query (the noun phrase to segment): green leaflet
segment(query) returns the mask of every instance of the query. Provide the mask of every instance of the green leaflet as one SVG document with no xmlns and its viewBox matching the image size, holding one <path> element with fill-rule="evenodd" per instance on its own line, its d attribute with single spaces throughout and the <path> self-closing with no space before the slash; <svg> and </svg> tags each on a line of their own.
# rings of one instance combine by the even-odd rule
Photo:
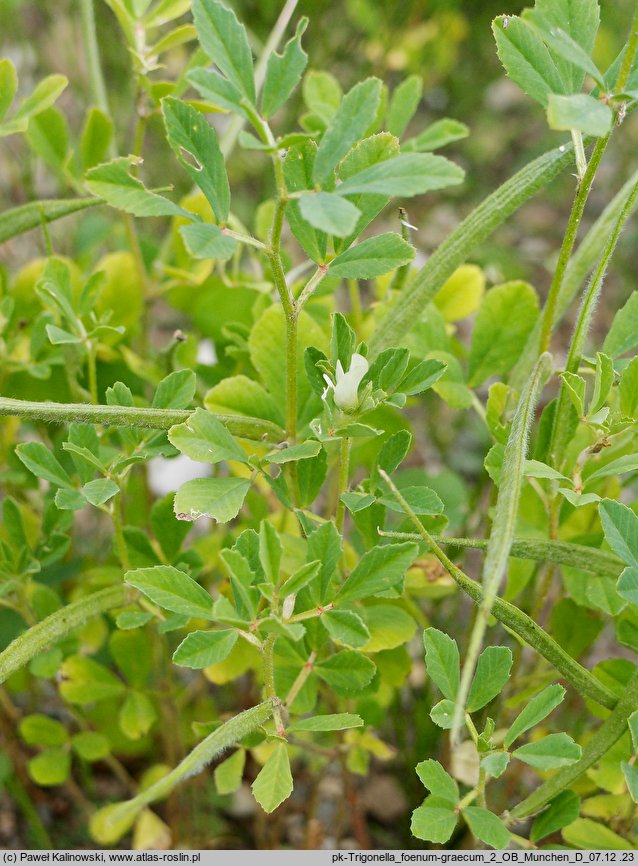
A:
<svg viewBox="0 0 638 866">
<path fill-rule="evenodd" d="M 354 229 L 361 213 L 355 205 L 335 193 L 318 192 L 302 195 L 299 200 L 299 209 L 303 218 L 315 228 L 338 237 L 347 237 Z"/>
<path fill-rule="evenodd" d="M 415 137 L 405 142 L 402 147 L 402 151 L 410 151 L 427 152 L 439 149 L 453 142 L 466 138 L 470 131 L 466 125 L 456 120 L 449 118 L 444 118 L 430 125 Z"/>
<path fill-rule="evenodd" d="M 337 256 L 330 264 L 328 273 L 332 276 L 354 279 L 369 279 L 382 275 L 410 262 L 414 257 L 415 249 L 397 234 L 389 232 L 375 237 L 366 239 Z"/>
<path fill-rule="evenodd" d="M 431 796 L 426 798 L 423 804 L 412 813 L 411 826 L 411 832 L 415 837 L 423 840 L 441 844 L 446 842 L 451 836 L 455 828 L 458 818 L 458 814 L 455 804 L 447 800 L 437 797 Z"/>
<path fill-rule="evenodd" d="M 530 833 L 530 838 L 533 842 L 537 842 L 565 826 L 572 823 L 578 816 L 580 811 L 580 799 L 573 791 L 563 791 L 549 804 L 548 808 L 535 818 Z"/>
<path fill-rule="evenodd" d="M 589 57 L 593 49 L 600 21 L 599 0 L 580 0 L 576 3 L 563 0 L 536 0 L 534 11 L 528 18 L 542 27 L 542 37 L 552 50 L 560 54 L 560 58 L 555 59 L 568 92 L 575 92 L 582 87 L 584 77 L 582 67 L 571 62 L 564 64 L 564 60 L 573 61 L 577 48 L 580 59 Z M 569 52 L 564 48 L 569 45 Z"/>
<path fill-rule="evenodd" d="M 182 166 L 201 189 L 208 200 L 218 221 L 223 224 L 227 220 L 230 209 L 230 189 L 223 156 L 219 146 L 216 134 L 202 113 L 186 103 L 172 97 L 167 97 L 162 100 L 162 110 L 168 141 Z"/>
<path fill-rule="evenodd" d="M 177 370 L 165 377 L 157 386 L 153 399 L 153 408 L 166 409 L 185 409 L 192 404 L 196 390 L 196 377 L 192 370 Z"/>
<path fill-rule="evenodd" d="M 377 78 L 369 78 L 353 87 L 344 97 L 321 140 L 317 153 L 314 166 L 314 180 L 318 184 L 326 183 L 333 170 L 348 151 L 364 134 L 377 111 L 380 99 L 381 83 Z"/>
<path fill-rule="evenodd" d="M 48 76 L 37 84 L 33 91 L 20 105 L 11 118 L 0 123 L 0 138 L 26 131 L 30 120 L 51 107 L 68 84 L 68 79 L 63 75 L 56 74 Z M 7 88 L 0 99 L 0 120 L 11 104 L 17 83 L 15 72 L 10 62 L 5 59 L 0 74 L 0 85 Z"/>
<path fill-rule="evenodd" d="M 558 768 L 572 764 L 579 760 L 583 750 L 571 737 L 564 733 L 556 733 L 547 735 L 541 739 L 521 746 L 512 753 L 513 757 L 542 771 Z"/>
<path fill-rule="evenodd" d="M 301 37 L 305 31 L 308 23 L 308 18 L 302 18 L 298 23 L 296 32 L 294 37 L 288 41 L 282 54 L 275 52 L 269 58 L 265 78 L 261 104 L 264 117 L 269 117 L 277 111 L 286 101 L 297 85 L 306 66 L 308 58 L 306 53 L 301 46 Z"/>
<path fill-rule="evenodd" d="M 479 657 L 475 674 L 469 691 L 467 703 L 467 711 L 471 713 L 477 711 L 487 704 L 501 692 L 509 678 L 512 665 L 512 653 L 507 647 L 486 647 Z"/>
<path fill-rule="evenodd" d="M 213 414 L 201 409 L 197 409 L 184 424 L 176 425 L 169 430 L 168 437 L 172 444 L 180 451 L 192 459 L 197 461 L 214 464 L 223 460 L 236 460 L 243 463 L 247 460 L 244 452 L 231 435 L 226 427 L 218 421 Z"/>
<path fill-rule="evenodd" d="M 423 785 L 428 789 L 433 796 L 438 797 L 453 803 L 457 803 L 460 796 L 457 782 L 447 773 L 439 762 L 431 759 L 418 763 L 415 769 L 418 776 Z"/>
<path fill-rule="evenodd" d="M 468 384 L 473 387 L 480 384 L 491 376 L 504 374 L 512 368 L 538 317 L 538 299 L 532 286 L 522 281 L 512 281 L 491 288 L 484 297 L 477 314 L 472 336 L 469 359 L 469 377 Z"/>
<path fill-rule="evenodd" d="M 209 57 L 233 85 L 254 105 L 256 98 L 253 71 L 252 54 L 244 25 L 239 23 L 234 12 L 217 0 L 193 0 L 193 15 L 200 43 Z"/>
<path fill-rule="evenodd" d="M 337 188 L 339 195 L 348 195 L 360 193 L 405 197 L 419 195 L 429 191 L 461 183 L 464 177 L 464 171 L 444 157 L 429 154 L 402 154 L 369 167 L 343 181 Z"/>
<path fill-rule="evenodd" d="M 549 126 L 556 130 L 568 130 L 576 129 L 587 135 L 602 137 L 610 132 L 613 121 L 613 113 L 610 107 L 603 104 L 591 96 L 584 94 L 565 96 L 550 94 L 547 107 L 547 115 Z"/>
<path fill-rule="evenodd" d="M 377 547 L 365 553 L 340 589 L 338 597 L 340 603 L 351 601 L 377 594 L 391 588 L 399 582 L 417 554 L 418 547 L 410 542 L 401 544 L 391 544 Z"/>
<path fill-rule="evenodd" d="M 16 447 L 16 454 L 25 467 L 37 477 L 57 486 L 71 490 L 73 486 L 71 480 L 66 472 L 48 448 L 40 442 L 27 442 Z"/>
<path fill-rule="evenodd" d="M 136 164 L 136 157 L 121 157 L 93 168 L 86 173 L 86 185 L 89 191 L 112 206 L 139 217 L 166 216 L 182 216 L 192 221 L 193 215 L 163 196 L 147 189 L 140 180 L 130 174 L 130 167 Z"/>
<path fill-rule="evenodd" d="M 392 95 L 387 116 L 387 128 L 390 133 L 398 137 L 403 135 L 410 121 L 416 112 L 422 96 L 423 88 L 422 78 L 417 75 L 411 75 L 399 84 Z"/>
<path fill-rule="evenodd" d="M 187 616 L 208 619 L 212 619 L 212 598 L 197 582 L 183 572 L 171 566 L 155 566 L 155 567 L 135 569 L 126 573 L 125 582 L 139 590 L 157 605 L 167 610 Z"/>
<path fill-rule="evenodd" d="M 189 481 L 182 485 L 175 496 L 174 508 L 177 519 L 188 520 L 195 520 L 202 516 L 209 517 L 220 523 L 226 523 L 237 516 L 250 486 L 250 481 L 246 479 L 229 477 L 230 478 L 200 478 Z"/>
<path fill-rule="evenodd" d="M 293 789 L 293 783 L 287 746 L 286 744 L 278 744 L 260 771 L 252 785 L 252 791 L 255 798 L 267 814 L 271 813 L 285 800 L 289 797 Z"/>
<path fill-rule="evenodd" d="M 227 658 L 234 646 L 238 638 L 237 632 L 231 629 L 224 629 L 217 631 L 196 631 L 189 633 L 176 649 L 173 655 L 173 662 L 178 665 L 196 669 L 204 668 L 220 662 Z"/>
<path fill-rule="evenodd" d="M 237 248 L 237 241 L 225 234 L 216 226 L 209 223 L 191 223 L 191 225 L 182 226 L 179 231 L 185 246 L 189 253 L 196 259 L 214 259 L 223 262 L 235 255 Z"/>
<path fill-rule="evenodd" d="M 513 80 L 533 99 L 546 106 L 550 94 L 565 92 L 562 78 L 553 57 L 538 33 L 523 20 L 515 16 L 502 16 L 494 20 L 492 27 L 499 57 L 509 76 Z"/>
<path fill-rule="evenodd" d="M 246 755 L 245 750 L 240 748 L 235 751 L 232 755 L 216 767 L 214 773 L 214 778 L 217 791 L 220 795 L 231 794 L 238 790 L 241 785 L 245 765 Z"/>
<path fill-rule="evenodd" d="M 13 101 L 18 85 L 18 77 L 14 66 L 10 59 L 4 57 L 0 62 L 0 120 L 2 120 Z"/>
<path fill-rule="evenodd" d="M 460 668 L 459 653 L 457 643 L 446 634 L 434 628 L 429 628 L 424 631 L 423 638 L 425 650 L 425 660 L 428 674 L 446 698 L 451 701 L 455 701 L 459 686 L 460 678 Z"/>
<path fill-rule="evenodd" d="M 634 568 L 638 568 L 638 518 L 632 510 L 621 503 L 606 498 L 600 504 L 599 508 L 600 518 L 607 542 L 615 554 L 619 557 L 628 565 Z"/>
<path fill-rule="evenodd" d="M 505 748 L 509 748 L 516 739 L 528 730 L 536 725 L 548 715 L 563 701 L 565 694 L 564 688 L 556 683 L 544 689 L 529 702 L 514 721 L 506 733 L 503 741 Z"/>
<path fill-rule="evenodd" d="M 510 839 L 510 833 L 502 820 L 491 812 L 484 808 L 475 806 L 471 806 L 463 810 L 463 816 L 467 822 L 473 834 L 479 839 L 494 848 L 499 849 L 503 849 L 508 846 Z"/>
</svg>

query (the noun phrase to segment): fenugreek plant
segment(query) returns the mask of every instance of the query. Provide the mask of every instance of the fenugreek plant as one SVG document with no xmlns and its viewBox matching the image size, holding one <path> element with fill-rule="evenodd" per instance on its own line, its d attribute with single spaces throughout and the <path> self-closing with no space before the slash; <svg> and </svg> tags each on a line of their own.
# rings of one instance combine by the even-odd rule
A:
<svg viewBox="0 0 638 866">
<path fill-rule="evenodd" d="M 39 228 L 48 254 L 4 280 L 0 302 L 3 519 L 0 541 L 0 704 L 4 745 L 0 778 L 25 818 L 33 845 L 55 846 L 32 801 L 39 788 L 59 786 L 78 802 L 95 844 L 161 848 L 185 841 L 186 790 L 200 811 L 223 812 L 227 799 L 247 783 L 264 813 L 301 807 L 310 825 L 322 775 L 338 768 L 357 843 L 368 844 L 355 782 L 381 760 L 408 768 L 412 835 L 401 842 L 505 847 L 633 848 L 638 797 L 638 673 L 631 654 L 638 650 L 638 521 L 631 494 L 638 465 L 638 292 L 619 305 L 601 346 L 593 327 L 616 242 L 637 204 L 638 175 L 626 180 L 575 245 L 592 188 L 613 139 L 629 134 L 638 97 L 638 9 L 617 59 L 602 73 L 592 58 L 599 22 L 598 0 L 537 0 L 534 8 L 493 21 L 498 55 L 509 77 L 544 108 L 562 143 L 525 166 L 473 210 L 418 269 L 410 201 L 464 183 L 463 169 L 435 151 L 466 137 L 468 129 L 450 117 L 415 129 L 422 79 L 411 75 L 391 91 L 373 76 L 344 91 L 332 73 L 307 68 L 304 17 L 285 42 L 296 4 L 288 1 L 256 62 L 246 28 L 220 0 L 107 0 L 132 59 L 136 114 L 131 146 L 115 126 L 100 61 L 92 1 L 81 0 L 80 13 L 92 99 L 76 142 L 55 102 L 68 82 L 50 75 L 13 109 L 18 77 L 10 60 L 0 60 L 0 136 L 19 136 L 50 168 L 70 197 L 29 203 L 0 215 L 0 244 Z M 490 286 L 472 257 L 485 239 L 559 174 L 571 172 L 573 203 L 542 306 L 534 286 L 515 278 Z M 96 260 L 58 255 L 48 225 L 78 211 L 111 213 Z M 485 472 L 461 472 L 428 458 L 452 425 L 476 431 Z M 242 159 L 258 162 L 267 178 L 265 198 L 234 209 Z M 161 130 L 166 176 L 184 189 L 152 188 L 144 164 L 150 127 Z M 161 58 L 177 46 L 189 47 L 183 68 L 169 81 Z M 567 313 L 572 335 L 565 350 L 554 335 Z M 158 493 L 157 477 L 175 471 L 174 492 Z M 105 795 L 95 782 L 107 772 L 113 783 Z"/>
</svg>

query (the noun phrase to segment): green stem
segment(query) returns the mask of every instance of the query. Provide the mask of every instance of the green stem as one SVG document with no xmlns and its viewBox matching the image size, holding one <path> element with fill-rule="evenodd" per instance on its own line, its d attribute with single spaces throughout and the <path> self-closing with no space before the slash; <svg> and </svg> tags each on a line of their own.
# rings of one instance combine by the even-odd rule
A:
<svg viewBox="0 0 638 866">
<path fill-rule="evenodd" d="M 92 821 L 92 829 L 98 842 L 102 836 L 110 840 L 111 844 L 127 832 L 132 825 L 140 811 L 152 802 L 165 797 L 183 780 L 198 773 L 219 754 L 256 730 L 273 715 L 272 701 L 268 700 L 243 712 L 224 723 L 201 742 L 168 774 L 132 799 L 114 806 L 107 807 L 96 814 Z"/>
<path fill-rule="evenodd" d="M 510 822 L 521 821 L 540 811 L 545 805 L 562 791 L 570 786 L 607 753 L 627 730 L 627 721 L 634 711 L 638 710 L 638 671 L 635 671 L 626 685 L 611 714 L 586 744 L 581 758 L 578 762 L 560 770 L 514 808 L 506 819 Z"/>
<path fill-rule="evenodd" d="M 331 602 L 320 607 L 314 608 L 295 615 L 286 621 L 289 623 L 295 623 L 305 621 L 320 616 L 324 613 L 334 608 L 334 604 Z"/>
<path fill-rule="evenodd" d="M 286 428 L 287 438 L 290 444 L 295 444 L 297 435 L 297 354 L 298 320 L 296 313 L 286 318 L 286 393 L 287 397 L 286 406 Z M 290 467 L 294 469 L 294 462 Z"/>
<path fill-rule="evenodd" d="M 543 312 L 540 339 L 540 352 L 548 350 L 555 320 L 558 300 L 569 261 L 576 238 L 583 212 L 597 171 L 610 138 L 610 134 L 597 140 L 586 170 L 579 184 L 561 246 L 558 259 Z"/>
<path fill-rule="evenodd" d="M 4 682 L 11 675 L 25 665 L 35 656 L 49 646 L 67 635 L 69 631 L 110 610 L 125 604 L 126 590 L 122 585 L 116 585 L 99 591 L 80 599 L 53 613 L 14 639 L 0 655 L 0 683 Z"/>
<path fill-rule="evenodd" d="M 297 426 L 297 342 L 299 310 L 286 281 L 281 256 L 281 239 L 288 196 L 281 159 L 278 153 L 274 153 L 272 158 L 277 190 L 277 201 L 270 236 L 270 245 L 268 253 L 275 285 L 285 314 L 286 328 L 286 432 L 290 444 L 296 442 Z M 274 138 L 268 125 L 262 118 L 256 118 L 258 128 L 269 142 L 274 144 Z M 295 485 L 294 466 L 291 470 L 293 489 Z"/>
<path fill-rule="evenodd" d="M 276 734 L 281 737 L 285 737 L 285 726 L 283 720 L 281 709 L 282 704 L 277 694 L 274 676 L 274 647 L 276 642 L 277 636 L 271 633 L 266 638 L 263 645 L 262 656 L 263 654 L 263 664 L 264 686 L 268 704 L 272 707 L 272 712 Z"/>
<path fill-rule="evenodd" d="M 493 523 L 482 571 L 483 597 L 470 637 L 459 688 L 451 731 L 452 743 L 456 742 L 461 728 L 466 702 L 491 611 L 507 566 L 517 520 L 520 495 L 524 477 L 523 472 L 529 434 L 540 393 L 551 370 L 551 356 L 544 352 L 540 357 L 521 396 L 511 427 L 504 453 L 502 474 L 495 509 Z"/>
<path fill-rule="evenodd" d="M 585 668 L 577 662 L 549 635 L 528 616 L 512 604 L 497 597 L 494 601 L 491 612 L 493 616 L 547 660 L 579 693 L 592 699 L 609 709 L 613 709 L 617 700 L 614 694 L 599 681 Z M 470 578 L 451 561 L 428 532 L 387 474 L 383 470 L 379 470 L 380 474 L 388 484 L 396 498 L 417 529 L 420 536 L 460 588 L 478 605 L 482 603 L 484 595 L 482 586 Z"/>
<path fill-rule="evenodd" d="M 613 554 L 583 545 L 553 540 L 514 538 L 510 550 L 510 557 L 536 561 L 546 561 L 570 566 L 601 576 L 617 578 L 624 567 L 624 563 Z M 486 550 L 489 542 L 487 539 L 479 539 L 433 536 L 437 544 L 471 549 Z M 380 535 L 402 538 L 408 540 L 421 539 L 417 533 L 398 533 L 382 531 Z"/>
<path fill-rule="evenodd" d="M 310 654 L 308 660 L 304 665 L 294 682 L 286 698 L 285 703 L 286 708 L 290 708 L 290 707 L 301 690 L 313 670 L 317 655 L 316 651 L 313 650 Z"/>
<path fill-rule="evenodd" d="M 349 437 L 342 437 L 341 444 L 339 466 L 339 476 L 337 496 L 336 517 L 336 527 L 341 534 L 345 517 L 345 505 L 340 497 L 347 491 L 349 478 L 351 441 Z"/>
<path fill-rule="evenodd" d="M 425 265 L 411 280 L 388 309 L 378 325 L 370 341 L 370 353 L 374 356 L 384 349 L 400 343 L 416 322 L 420 321 L 424 309 L 455 270 L 466 261 L 473 251 L 530 198 L 557 176 L 562 169 L 573 162 L 573 150 L 570 145 L 563 149 L 557 148 L 547 152 L 528 164 L 476 207 L 434 252 Z"/>
<path fill-rule="evenodd" d="M 267 245 L 250 235 L 232 230 L 225 226 L 221 231 L 225 235 L 238 241 L 239 243 L 252 246 L 262 251 L 267 251 Z"/>
<path fill-rule="evenodd" d="M 194 410 L 180 410 L 86 404 L 82 403 L 69 404 L 27 401 L 0 397 L 0 416 L 20 417 L 52 423 L 87 423 L 134 427 L 161 430 L 186 421 Z M 245 416 L 220 414 L 215 417 L 227 427 L 232 434 L 241 438 L 278 442 L 285 438 L 285 432 L 277 425 L 271 422 Z"/>
<path fill-rule="evenodd" d="M 299 296 L 296 304 L 297 312 L 299 312 L 316 289 L 328 272 L 328 266 L 324 265 L 319 265 L 304 287 Z"/>
</svg>

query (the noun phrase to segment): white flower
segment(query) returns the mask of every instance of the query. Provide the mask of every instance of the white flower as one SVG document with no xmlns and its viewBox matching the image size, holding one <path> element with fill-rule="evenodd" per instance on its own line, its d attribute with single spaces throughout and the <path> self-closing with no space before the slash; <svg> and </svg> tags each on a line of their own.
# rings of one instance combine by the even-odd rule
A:
<svg viewBox="0 0 638 866">
<path fill-rule="evenodd" d="M 334 403 L 340 409 L 346 411 L 354 410 L 359 405 L 358 390 L 361 381 L 369 369 L 369 364 L 365 357 L 355 352 L 352 356 L 350 367 L 346 374 L 339 360 L 336 366 L 336 383 L 334 387 Z"/>
</svg>

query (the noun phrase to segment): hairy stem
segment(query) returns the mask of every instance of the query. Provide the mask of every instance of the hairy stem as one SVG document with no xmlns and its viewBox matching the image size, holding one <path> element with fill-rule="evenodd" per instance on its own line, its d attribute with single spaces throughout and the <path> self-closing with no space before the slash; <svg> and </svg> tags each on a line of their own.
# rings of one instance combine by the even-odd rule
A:
<svg viewBox="0 0 638 866">
<path fill-rule="evenodd" d="M 583 545 L 553 540 L 514 538 L 510 549 L 510 557 L 536 561 L 544 561 L 571 566 L 597 575 L 617 578 L 624 567 L 624 563 L 613 554 Z M 432 537 L 437 544 L 472 549 L 487 550 L 489 539 L 479 539 L 435 536 Z M 381 535 L 409 540 L 420 540 L 420 535 L 412 533 L 379 531 Z"/>
<path fill-rule="evenodd" d="M 275 730 L 278 736 L 285 737 L 285 726 L 283 720 L 281 709 L 281 701 L 277 695 L 274 676 L 274 647 L 276 642 L 277 636 L 273 633 L 269 634 L 264 642 L 262 651 L 263 661 L 264 686 L 267 699 L 272 706 L 272 713 L 275 725 Z"/>
<path fill-rule="evenodd" d="M 106 833 L 109 839 L 119 838 L 126 833 L 141 810 L 151 803 L 166 796 L 181 782 L 189 777 L 198 773 L 221 752 L 233 745 L 258 728 L 272 716 L 273 710 L 272 702 L 268 700 L 249 709 L 232 718 L 220 726 L 194 748 L 172 771 L 132 799 L 106 809 L 94 816 L 92 826 L 95 838 L 99 840 Z"/>
<path fill-rule="evenodd" d="M 35 656 L 57 641 L 66 636 L 68 632 L 107 611 L 125 604 L 126 588 L 119 584 L 99 591 L 78 600 L 55 612 L 20 635 L 0 654 L 0 683 L 4 682 L 11 675 L 25 665 Z"/>
<path fill-rule="evenodd" d="M 88 423 L 162 430 L 186 421 L 194 410 L 180 410 L 114 406 L 78 403 L 65 404 L 50 402 L 36 402 L 0 397 L 0 416 L 13 416 L 53 423 Z M 216 418 L 224 424 L 232 434 L 242 438 L 275 442 L 281 441 L 285 436 L 285 432 L 277 425 L 271 422 L 239 415 L 216 415 Z"/>
</svg>

